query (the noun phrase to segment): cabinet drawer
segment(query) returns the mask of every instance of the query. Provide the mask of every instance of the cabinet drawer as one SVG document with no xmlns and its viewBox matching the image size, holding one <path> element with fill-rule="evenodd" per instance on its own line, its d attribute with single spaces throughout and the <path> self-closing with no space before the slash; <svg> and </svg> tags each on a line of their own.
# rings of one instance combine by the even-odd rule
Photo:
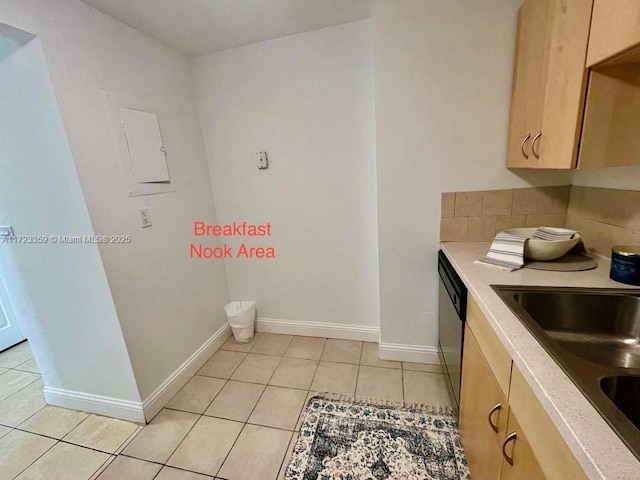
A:
<svg viewBox="0 0 640 480">
<path fill-rule="evenodd" d="M 467 315 L 467 327 L 471 329 L 494 375 L 496 380 L 502 391 L 505 397 L 508 397 L 511 372 L 511 358 L 502 343 L 498 338 L 473 298 L 470 294 L 468 298 Z"/>
<path fill-rule="evenodd" d="M 555 426 L 518 368 L 514 366 L 512 370 L 509 404 L 527 438 L 530 447 L 543 471 L 546 478 L 552 480 L 587 480 L 586 476 Z"/>
</svg>

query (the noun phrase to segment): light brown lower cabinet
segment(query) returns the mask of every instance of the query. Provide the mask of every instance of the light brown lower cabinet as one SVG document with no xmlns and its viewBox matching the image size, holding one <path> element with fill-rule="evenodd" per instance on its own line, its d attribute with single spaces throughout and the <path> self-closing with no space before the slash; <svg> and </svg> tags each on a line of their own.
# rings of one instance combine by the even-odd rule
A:
<svg viewBox="0 0 640 480">
<path fill-rule="evenodd" d="M 510 410 L 507 428 L 507 435 L 503 443 L 502 452 L 504 460 L 500 477 L 494 477 L 504 480 L 543 480 L 546 478 L 520 425 L 517 420 L 513 410 Z"/>
<path fill-rule="evenodd" d="M 495 480 L 500 478 L 503 457 L 501 451 L 507 428 L 508 403 L 485 358 L 471 329 L 467 326 L 465 337 L 463 355 L 463 363 L 459 428 L 461 438 L 473 480 Z"/>
<path fill-rule="evenodd" d="M 460 413 L 459 430 L 473 480 L 524 479 L 536 480 L 545 478 L 523 433 L 509 407 L 506 395 L 501 389 L 492 372 L 471 329 L 467 328 L 465 336 Z"/>
<path fill-rule="evenodd" d="M 586 480 L 585 475 L 565 442 L 519 370 L 512 364 L 506 392 L 497 380 L 484 352 L 492 347 L 497 338 L 488 338 L 491 329 L 485 318 L 480 319 L 487 324 L 478 324 L 476 314 L 476 327 L 482 325 L 490 328 L 481 330 L 482 335 L 478 336 L 470 324 L 466 324 L 463 356 L 460 407 L 459 430 L 472 478 L 476 480 Z"/>
</svg>

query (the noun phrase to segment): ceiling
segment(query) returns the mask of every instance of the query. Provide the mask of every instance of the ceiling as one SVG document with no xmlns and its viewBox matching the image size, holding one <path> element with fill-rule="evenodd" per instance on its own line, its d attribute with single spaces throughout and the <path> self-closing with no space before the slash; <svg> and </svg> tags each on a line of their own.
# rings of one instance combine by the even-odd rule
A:
<svg viewBox="0 0 640 480">
<path fill-rule="evenodd" d="M 86 3 L 145 34 L 189 56 L 196 56 L 293 34 L 364 19 L 371 16 L 371 0 L 81 0 Z"/>
</svg>

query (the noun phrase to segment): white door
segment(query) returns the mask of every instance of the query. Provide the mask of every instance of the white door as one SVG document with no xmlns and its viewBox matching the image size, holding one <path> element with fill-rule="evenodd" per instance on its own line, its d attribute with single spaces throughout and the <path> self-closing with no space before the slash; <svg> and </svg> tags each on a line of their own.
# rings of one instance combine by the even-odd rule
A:
<svg viewBox="0 0 640 480">
<path fill-rule="evenodd" d="M 0 351 L 4 350 L 26 339 L 26 336 L 23 334 L 16 321 L 5 291 L 1 281 L 0 284 Z"/>
</svg>

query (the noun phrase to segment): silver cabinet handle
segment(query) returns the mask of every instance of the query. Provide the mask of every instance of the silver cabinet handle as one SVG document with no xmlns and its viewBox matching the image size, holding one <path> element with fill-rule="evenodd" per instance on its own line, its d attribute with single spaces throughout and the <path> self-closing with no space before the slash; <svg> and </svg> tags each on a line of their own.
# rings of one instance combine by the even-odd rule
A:
<svg viewBox="0 0 640 480">
<path fill-rule="evenodd" d="M 493 414 L 498 411 L 501 410 L 502 406 L 501 403 L 497 403 L 491 410 L 488 415 L 488 421 L 490 426 L 495 433 L 498 433 L 499 428 L 498 425 L 493 423 L 492 418 Z"/>
<path fill-rule="evenodd" d="M 508 463 L 512 466 L 513 466 L 514 460 L 513 462 L 513 457 L 509 457 L 507 453 L 506 452 L 506 445 L 511 441 L 515 441 L 517 437 L 517 432 L 513 432 L 507 436 L 504 441 L 502 447 L 502 452 L 503 456 Z"/>
<path fill-rule="evenodd" d="M 532 142 L 531 149 L 533 154 L 536 159 L 538 159 L 540 158 L 539 154 L 536 150 L 536 144 L 542 135 L 542 134 L 541 130 L 534 138 Z"/>
<path fill-rule="evenodd" d="M 529 133 L 523 140 L 521 146 L 521 152 L 525 159 L 529 159 L 529 155 L 525 152 L 525 145 L 527 141 L 531 138 L 531 134 Z"/>
</svg>

